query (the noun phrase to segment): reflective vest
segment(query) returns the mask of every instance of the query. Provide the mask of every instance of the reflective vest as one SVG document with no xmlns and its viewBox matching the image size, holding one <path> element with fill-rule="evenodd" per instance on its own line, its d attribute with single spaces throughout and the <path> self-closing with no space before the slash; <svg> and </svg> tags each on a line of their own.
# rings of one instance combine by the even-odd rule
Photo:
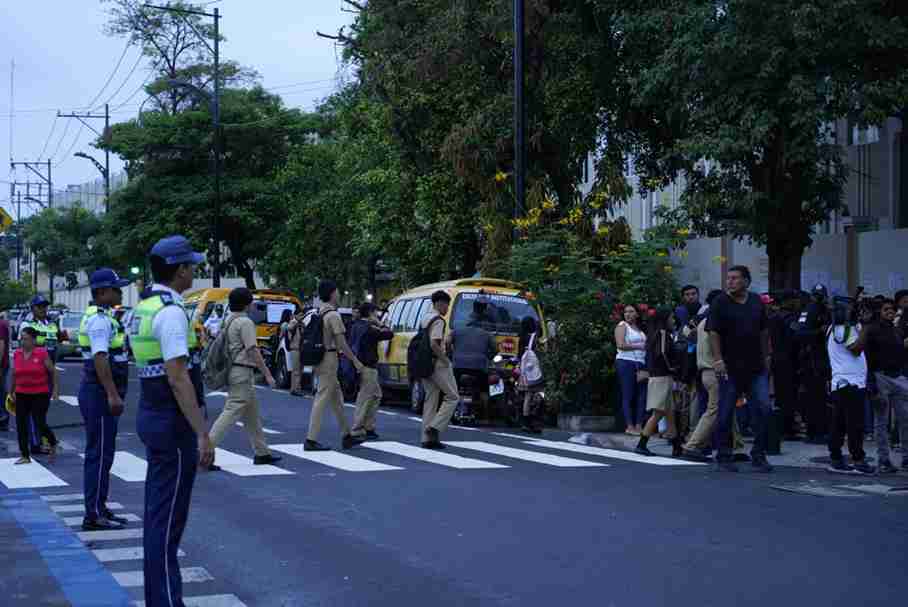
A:
<svg viewBox="0 0 908 607">
<path fill-rule="evenodd" d="M 119 322 L 106 309 L 92 306 L 84 313 L 80 324 L 78 340 L 80 350 L 84 361 L 83 372 L 83 381 L 91 383 L 100 383 L 96 373 L 94 358 L 91 352 L 91 343 L 87 330 L 88 324 L 95 316 L 100 315 L 108 318 L 114 330 L 114 336 L 108 345 L 108 358 L 117 387 L 125 389 L 128 382 L 128 355 L 125 349 L 125 332 Z"/>
<path fill-rule="evenodd" d="M 20 330 L 21 334 L 21 328 L 30 327 L 34 328 L 38 334 L 36 341 L 37 346 L 46 348 L 48 350 L 56 350 L 58 343 L 58 328 L 55 322 L 32 320 L 22 323 Z"/>
<path fill-rule="evenodd" d="M 162 350 L 159 342 L 153 333 L 153 322 L 158 313 L 169 305 L 176 305 L 185 312 L 185 308 L 168 292 L 151 292 L 147 298 L 143 300 L 136 306 L 129 330 L 130 342 L 135 359 L 141 387 L 140 406 L 155 408 L 178 407 L 177 402 L 166 376 Z M 201 379 L 200 352 L 196 335 L 189 327 L 188 315 L 186 319 L 187 327 L 189 357 L 187 363 L 189 374 L 201 403 L 204 394 Z"/>
</svg>

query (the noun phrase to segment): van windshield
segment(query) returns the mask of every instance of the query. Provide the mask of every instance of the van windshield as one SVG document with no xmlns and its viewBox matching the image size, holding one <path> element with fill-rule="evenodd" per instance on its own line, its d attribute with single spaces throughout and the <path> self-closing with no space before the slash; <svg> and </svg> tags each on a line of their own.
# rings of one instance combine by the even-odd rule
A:
<svg viewBox="0 0 908 607">
<path fill-rule="evenodd" d="M 255 324 L 270 324 L 274 325 L 279 324 L 282 316 L 285 310 L 289 310 L 291 314 L 295 314 L 297 310 L 297 305 L 293 302 L 274 300 L 260 300 L 256 299 L 250 313 L 250 317 Z"/>
<path fill-rule="evenodd" d="M 488 294 L 483 295 L 489 301 L 484 314 L 479 321 L 479 326 L 492 333 L 500 335 L 519 335 L 522 320 L 527 317 L 533 318 L 538 324 L 540 319 L 536 310 L 526 299 L 516 296 Z M 451 318 L 451 330 L 465 327 L 472 319 L 474 301 L 479 297 L 479 293 L 463 293 L 456 298 Z"/>
</svg>

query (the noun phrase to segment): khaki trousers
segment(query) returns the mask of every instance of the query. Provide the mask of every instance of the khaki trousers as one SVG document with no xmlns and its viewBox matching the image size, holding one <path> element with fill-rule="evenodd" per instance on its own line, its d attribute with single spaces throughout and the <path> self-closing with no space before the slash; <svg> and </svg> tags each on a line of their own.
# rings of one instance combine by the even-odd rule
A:
<svg viewBox="0 0 908 607">
<path fill-rule="evenodd" d="M 708 395 L 708 402 L 706 411 L 700 418 L 694 431 L 684 446 L 685 450 L 695 451 L 712 447 L 712 438 L 718 418 L 719 400 L 719 385 L 717 376 L 712 369 L 705 369 L 702 373 L 702 380 Z M 734 448 L 738 449 L 743 447 L 743 441 L 739 435 L 736 420 L 732 420 Z"/>
<path fill-rule="evenodd" d="M 301 364 L 300 351 L 298 350 L 291 350 L 290 353 L 292 370 L 291 368 L 291 392 L 300 392 L 301 388 L 302 368 Z"/>
<path fill-rule="evenodd" d="M 429 378 L 421 380 L 425 394 L 425 400 L 423 410 L 422 433 L 422 442 L 428 441 L 427 430 L 431 427 L 439 432 L 446 430 L 455 411 L 460 399 L 457 386 L 452 367 L 436 360 L 434 374 Z M 443 403 L 438 403 L 443 396 Z"/>
<path fill-rule="evenodd" d="M 265 456 L 270 454 L 262 428 L 259 405 L 254 388 L 254 370 L 248 367 L 232 366 L 229 376 L 228 396 L 222 412 L 214 423 L 210 432 L 210 438 L 214 447 L 219 445 L 227 431 L 233 427 L 238 420 L 242 422 L 256 456 Z"/>
<path fill-rule="evenodd" d="M 370 431 L 374 431 L 376 416 L 382 397 L 382 392 L 379 382 L 379 378 L 377 369 L 365 367 L 359 376 L 360 387 L 357 395 L 355 417 L 352 432 L 353 436 L 362 436 Z"/>
<path fill-rule="evenodd" d="M 322 361 L 314 370 L 314 376 L 318 383 L 318 387 L 310 417 L 307 439 L 315 442 L 319 435 L 325 408 L 330 406 L 336 417 L 343 437 L 351 432 L 343 410 L 343 395 L 337 375 L 338 371 L 338 356 L 336 352 L 326 352 Z"/>
</svg>

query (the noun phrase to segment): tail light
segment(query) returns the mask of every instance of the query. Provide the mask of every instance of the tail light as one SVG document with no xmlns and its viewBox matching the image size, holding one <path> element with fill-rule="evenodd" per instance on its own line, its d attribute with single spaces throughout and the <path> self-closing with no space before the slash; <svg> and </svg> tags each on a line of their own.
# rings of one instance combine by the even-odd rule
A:
<svg viewBox="0 0 908 607">
<path fill-rule="evenodd" d="M 488 379 L 489 385 L 496 385 L 500 381 L 500 377 L 497 374 L 494 373 L 490 374 Z"/>
</svg>

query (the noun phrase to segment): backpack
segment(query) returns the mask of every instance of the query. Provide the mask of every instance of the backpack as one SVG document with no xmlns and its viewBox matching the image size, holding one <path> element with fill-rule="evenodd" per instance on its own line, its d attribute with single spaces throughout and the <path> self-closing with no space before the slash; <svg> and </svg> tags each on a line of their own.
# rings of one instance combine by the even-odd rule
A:
<svg viewBox="0 0 908 607">
<path fill-rule="evenodd" d="M 543 376 L 542 371 L 538 357 L 533 349 L 536 334 L 534 333 L 531 337 L 526 349 L 521 358 L 519 367 L 523 384 L 528 388 L 532 388 L 540 385 L 543 381 Z"/>
<path fill-rule="evenodd" d="M 408 347 L 407 354 L 407 363 L 409 376 L 413 379 L 426 379 L 432 376 L 434 372 L 434 368 L 435 356 L 431 348 L 430 335 L 431 326 L 437 321 L 445 322 L 439 315 L 431 320 L 425 328 L 421 328 L 417 334 L 411 341 Z"/>
<path fill-rule="evenodd" d="M 317 366 L 322 362 L 325 353 L 323 327 L 323 320 L 319 312 L 315 311 L 311 317 L 308 324 L 303 328 L 300 346 L 300 360 L 302 365 L 307 366 Z"/>
<path fill-rule="evenodd" d="M 228 328 L 236 317 L 232 317 L 226 324 L 206 349 L 202 366 L 202 373 L 204 384 L 211 390 L 217 390 L 229 384 L 229 376 L 233 363 L 233 357 L 229 354 L 228 333 Z"/>
</svg>

